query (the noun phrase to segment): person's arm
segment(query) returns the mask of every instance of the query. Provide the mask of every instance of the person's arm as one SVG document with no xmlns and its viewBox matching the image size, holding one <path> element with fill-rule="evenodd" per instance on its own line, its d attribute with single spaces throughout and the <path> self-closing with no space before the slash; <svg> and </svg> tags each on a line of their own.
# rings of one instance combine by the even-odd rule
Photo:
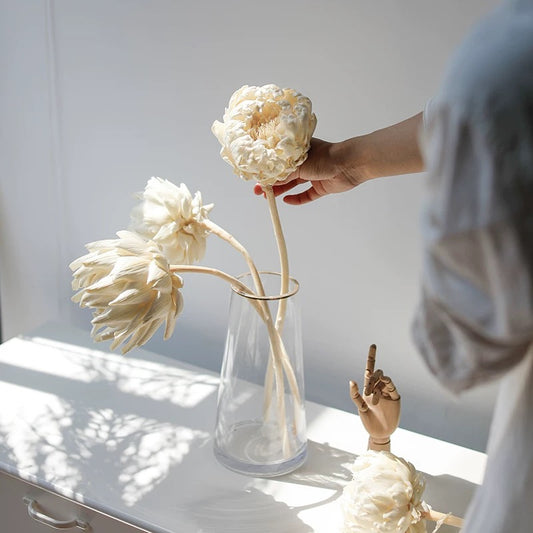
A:
<svg viewBox="0 0 533 533">
<path fill-rule="evenodd" d="M 356 167 L 361 164 L 363 165 L 362 171 L 365 177 L 365 181 L 378 177 L 391 176 L 419 172 L 423 170 L 423 161 L 419 146 L 419 131 L 422 126 L 422 112 L 399 123 L 363 136 L 345 141 L 340 145 L 347 144 L 345 157 L 348 167 L 351 163 Z M 356 155 L 356 160 L 349 160 L 352 154 Z M 358 154 L 362 159 L 358 161 L 357 156 Z"/>
<path fill-rule="evenodd" d="M 316 138 L 312 140 L 308 158 L 298 169 L 285 180 L 273 187 L 276 196 L 282 195 L 300 184 L 309 183 L 310 187 L 302 192 L 286 195 L 283 200 L 289 204 L 298 205 L 310 202 L 328 194 L 347 191 L 364 182 L 374 178 L 418 172 L 423 170 L 423 162 L 418 143 L 419 130 L 422 123 L 422 112 L 399 123 L 377 131 L 336 143 L 327 142 Z M 261 185 L 256 185 L 255 190 L 256 194 L 262 194 Z"/>
</svg>

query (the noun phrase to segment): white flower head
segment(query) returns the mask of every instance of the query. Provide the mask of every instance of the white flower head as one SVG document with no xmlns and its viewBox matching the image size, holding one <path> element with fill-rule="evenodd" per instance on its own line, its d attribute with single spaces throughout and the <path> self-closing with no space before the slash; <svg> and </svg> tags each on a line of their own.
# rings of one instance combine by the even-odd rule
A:
<svg viewBox="0 0 533 533">
<path fill-rule="evenodd" d="M 184 283 L 179 276 L 169 270 L 168 262 L 154 242 L 145 240 L 137 234 L 126 231 L 119 231 L 118 239 L 97 241 L 86 245 L 89 253 L 72 262 L 70 267 L 73 272 L 72 288 L 79 291 L 71 299 L 82 307 L 94 308 L 91 334 L 95 341 L 112 340 L 111 350 L 124 343 L 122 351 L 124 353 L 147 342 L 161 325 L 166 322 L 164 338 L 168 339 L 173 332 L 176 319 L 183 307 L 183 300 L 180 290 Z"/>
<path fill-rule="evenodd" d="M 265 185 L 273 185 L 276 181 L 284 179 L 305 161 L 316 124 L 316 117 L 312 112 L 312 105 L 310 99 L 291 89 L 282 89 L 275 85 L 271 84 L 260 87 L 252 86 L 243 86 L 232 95 L 223 117 L 223 122 L 215 121 L 211 129 L 222 146 L 221 157 L 232 166 L 236 174 L 245 180 L 255 180 Z"/>
<path fill-rule="evenodd" d="M 151 240 L 158 244 L 170 263 L 177 264 L 191 264 L 201 259 L 205 253 L 206 241 L 209 231 L 203 224 L 214 204 L 202 205 L 201 192 L 196 192 L 194 198 L 185 184 L 176 185 L 167 180 L 152 176 L 148 181 L 144 191 L 138 195 L 142 201 L 132 210 L 130 229 L 147 239 Z"/>
<path fill-rule="evenodd" d="M 426 533 L 426 528 L 421 516 L 422 512 L 430 508 L 421 500 L 426 483 L 412 464 L 388 452 L 369 451 L 356 459 L 352 466 L 353 480 L 344 488 L 341 503 L 344 516 L 344 533 Z"/>
</svg>

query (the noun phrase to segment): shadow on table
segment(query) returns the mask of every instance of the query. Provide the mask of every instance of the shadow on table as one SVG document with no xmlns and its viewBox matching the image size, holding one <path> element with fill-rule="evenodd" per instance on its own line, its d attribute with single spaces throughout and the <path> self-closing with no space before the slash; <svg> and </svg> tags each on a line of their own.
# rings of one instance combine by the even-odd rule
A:
<svg viewBox="0 0 533 533">
<path fill-rule="evenodd" d="M 267 494 L 256 488 L 250 488 L 245 490 L 229 491 L 222 497 L 218 496 L 216 499 L 208 498 L 204 501 L 200 501 L 188 506 L 187 517 L 198 531 L 209 533 L 274 533 L 278 532 L 289 533 L 312 533 L 313 529 L 296 515 L 301 508 L 294 508 L 282 502 L 275 500 L 273 496 Z"/>
<path fill-rule="evenodd" d="M 294 483 L 326 489 L 341 491 L 344 487 L 352 478 L 352 474 L 349 466 L 353 463 L 357 456 L 349 452 L 335 448 L 326 443 L 320 443 L 308 440 L 308 458 L 302 467 L 291 473 L 276 479 L 289 483 Z"/>
<path fill-rule="evenodd" d="M 224 533 L 250 532 L 259 533 L 310 533 L 314 530 L 297 515 L 302 511 L 334 502 L 342 493 L 342 488 L 351 478 L 351 473 L 347 467 L 355 459 L 354 455 L 325 444 L 308 441 L 308 458 L 305 464 L 294 472 L 270 480 L 281 486 L 285 483 L 303 485 L 334 491 L 325 498 L 303 506 L 290 506 L 261 490 L 262 481 L 268 484 L 269 480 L 261 480 L 257 488 L 255 481 L 247 488 L 239 487 L 235 488 L 229 487 L 222 499 L 219 492 L 214 499 L 207 494 L 205 498 L 189 503 L 184 514 L 191 522 L 190 529 L 194 525 L 197 531 Z"/>
</svg>

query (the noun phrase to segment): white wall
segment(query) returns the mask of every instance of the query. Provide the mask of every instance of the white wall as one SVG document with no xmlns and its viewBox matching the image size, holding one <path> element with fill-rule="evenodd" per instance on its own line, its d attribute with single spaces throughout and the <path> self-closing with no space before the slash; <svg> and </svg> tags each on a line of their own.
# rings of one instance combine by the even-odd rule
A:
<svg viewBox="0 0 533 533">
<path fill-rule="evenodd" d="M 1 101 L 0 290 L 5 338 L 24 332 L 49 319 L 68 321 L 89 330 L 90 312 L 79 310 L 71 301 L 69 262 L 84 252 L 84 243 L 108 237 L 127 225 L 134 192 L 141 190 L 149 176 L 158 175 L 202 191 L 205 201 L 216 203 L 211 217 L 247 245 L 262 269 L 276 269 L 277 256 L 266 205 L 252 195 L 251 184 L 239 181 L 218 155 L 219 147 L 209 128 L 213 120 L 221 117 L 230 94 L 243 84 L 275 83 L 300 90 L 312 99 L 318 122 L 316 136 L 336 141 L 393 123 L 418 112 L 437 87 L 446 60 L 473 22 L 495 4 L 495 0 L 339 0 L 319 1 L 292 0 L 203 2 L 122 0 L 2 1 L 0 21 Z M 279 205 L 290 252 L 291 270 L 301 283 L 308 398 L 351 411 L 346 383 L 351 377 L 361 381 L 368 344 L 378 343 L 379 365 L 394 378 L 403 397 L 402 426 L 482 450 L 486 441 L 494 388 L 481 389 L 456 400 L 440 388 L 425 368 L 410 340 L 410 323 L 418 296 L 419 250 L 418 217 L 423 175 L 379 180 L 344 194 L 299 208 Z M 186 276 L 186 307 L 171 341 L 163 342 L 159 332 L 147 348 L 218 370 L 225 336 L 228 290 L 220 281 Z M 237 273 L 246 267 L 234 251 L 212 238 L 204 263 Z"/>
</svg>

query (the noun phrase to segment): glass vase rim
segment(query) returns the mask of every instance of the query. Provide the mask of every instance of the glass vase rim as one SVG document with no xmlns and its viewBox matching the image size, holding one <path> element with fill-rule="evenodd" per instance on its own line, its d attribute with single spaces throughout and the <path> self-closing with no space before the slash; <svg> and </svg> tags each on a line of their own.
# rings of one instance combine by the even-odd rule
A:
<svg viewBox="0 0 533 533">
<path fill-rule="evenodd" d="M 296 278 L 289 276 L 289 280 L 294 287 L 286 292 L 275 295 L 269 295 L 261 296 L 254 293 L 250 293 L 233 284 L 231 286 L 232 291 L 241 296 L 251 300 L 268 301 L 275 301 L 290 298 L 298 293 L 300 285 Z M 277 276 L 281 278 L 282 274 L 280 272 L 272 271 L 257 271 L 260 276 L 264 274 L 273 275 Z M 252 277 L 251 272 L 246 272 L 236 276 L 236 279 L 240 280 L 246 277 Z"/>
</svg>

